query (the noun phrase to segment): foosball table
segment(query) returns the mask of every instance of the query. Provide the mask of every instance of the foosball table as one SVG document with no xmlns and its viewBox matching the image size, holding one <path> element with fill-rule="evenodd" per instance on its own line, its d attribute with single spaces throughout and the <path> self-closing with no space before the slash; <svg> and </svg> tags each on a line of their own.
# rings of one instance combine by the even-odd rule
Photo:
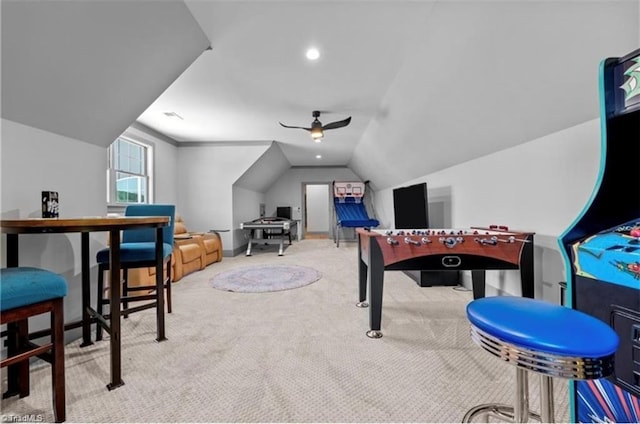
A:
<svg viewBox="0 0 640 424">
<path fill-rule="evenodd" d="M 473 227 L 466 229 L 407 229 L 399 230 L 358 228 L 359 298 L 358 307 L 370 307 L 370 329 L 366 335 L 372 338 L 382 338 L 381 324 L 384 271 L 395 270 L 471 270 L 474 300 L 485 296 L 485 270 L 520 270 L 522 297 L 534 298 L 533 241 L 534 233 L 509 231 L 507 227 L 499 226 L 485 227 Z M 367 303 L 367 288 L 369 292 L 369 299 Z"/>
</svg>

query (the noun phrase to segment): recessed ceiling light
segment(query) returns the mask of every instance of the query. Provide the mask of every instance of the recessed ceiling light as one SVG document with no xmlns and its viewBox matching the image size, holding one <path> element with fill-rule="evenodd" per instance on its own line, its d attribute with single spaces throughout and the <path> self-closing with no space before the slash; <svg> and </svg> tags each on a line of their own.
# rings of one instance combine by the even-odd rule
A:
<svg viewBox="0 0 640 424">
<path fill-rule="evenodd" d="M 316 159 L 320 159 L 323 157 L 320 155 L 316 155 L 316 157 L 315 155 Z"/>
<path fill-rule="evenodd" d="M 319 58 L 320 54 L 319 50 L 317 48 L 313 47 L 307 50 L 306 55 L 307 59 L 312 60 L 316 60 Z"/>
</svg>

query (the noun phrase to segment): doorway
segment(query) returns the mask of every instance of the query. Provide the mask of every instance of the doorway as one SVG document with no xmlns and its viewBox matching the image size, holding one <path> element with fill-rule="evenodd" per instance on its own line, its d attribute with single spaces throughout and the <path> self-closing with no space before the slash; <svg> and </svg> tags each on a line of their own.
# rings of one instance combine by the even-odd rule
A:
<svg viewBox="0 0 640 424">
<path fill-rule="evenodd" d="M 329 183 L 305 183 L 303 189 L 305 211 L 304 224 L 304 230 L 303 235 L 305 239 L 328 239 L 330 234 L 330 220 L 331 218 L 329 197 L 330 191 Z"/>
</svg>

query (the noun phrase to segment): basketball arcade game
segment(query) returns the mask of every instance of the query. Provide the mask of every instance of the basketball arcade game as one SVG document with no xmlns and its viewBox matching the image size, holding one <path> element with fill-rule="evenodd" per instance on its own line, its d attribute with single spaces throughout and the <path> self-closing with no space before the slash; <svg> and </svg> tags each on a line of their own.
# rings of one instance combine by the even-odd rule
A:
<svg viewBox="0 0 640 424">
<path fill-rule="evenodd" d="M 558 239 L 565 262 L 567 278 L 567 302 L 571 307 L 596 317 L 609 324 L 619 336 L 620 344 L 615 357 L 615 371 L 611 377 L 593 381 L 578 381 L 570 383 L 570 393 L 572 422 L 640 422 L 640 167 L 638 163 L 640 156 L 640 49 L 622 58 L 607 58 L 600 63 L 601 154 L 600 171 L 592 196 L 577 219 Z"/>
<path fill-rule="evenodd" d="M 336 225 L 334 241 L 339 248 L 340 234 L 340 228 L 360 228 L 358 227 L 371 228 L 376 227 L 380 224 L 378 220 L 370 218 L 365 207 L 364 200 L 366 183 L 362 182 L 337 182 L 333 181 L 333 188 L 334 208 Z"/>
</svg>

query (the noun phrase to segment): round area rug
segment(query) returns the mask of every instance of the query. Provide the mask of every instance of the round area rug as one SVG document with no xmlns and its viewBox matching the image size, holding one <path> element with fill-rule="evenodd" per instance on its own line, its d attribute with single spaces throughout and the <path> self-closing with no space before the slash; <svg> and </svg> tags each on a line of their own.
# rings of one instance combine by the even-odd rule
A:
<svg viewBox="0 0 640 424">
<path fill-rule="evenodd" d="M 228 271 L 216 274 L 210 282 L 211 286 L 217 289 L 234 292 L 254 293 L 280 291 L 296 288 L 308 285 L 320 279 L 323 275 L 318 271 L 310 267 L 290 265 L 257 265 L 236 268 Z"/>
</svg>

